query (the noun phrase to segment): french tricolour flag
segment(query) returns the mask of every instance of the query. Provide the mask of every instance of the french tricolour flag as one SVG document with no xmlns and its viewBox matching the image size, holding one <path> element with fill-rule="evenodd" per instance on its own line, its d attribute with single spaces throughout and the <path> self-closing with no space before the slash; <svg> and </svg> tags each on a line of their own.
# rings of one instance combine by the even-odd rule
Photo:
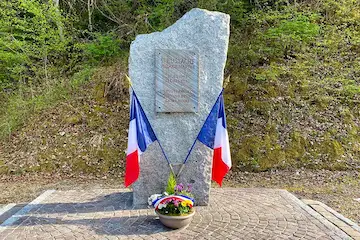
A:
<svg viewBox="0 0 360 240">
<path fill-rule="evenodd" d="M 221 92 L 209 115 L 202 128 L 198 136 L 198 140 L 207 146 L 214 150 L 213 158 L 212 171 L 212 180 L 216 181 L 221 187 L 222 181 L 224 177 L 231 167 L 231 161 L 229 141 L 228 135 L 226 127 L 226 117 L 225 113 L 223 96 L 223 92 Z"/>
<path fill-rule="evenodd" d="M 125 180 L 125 186 L 127 187 L 136 181 L 138 178 L 140 170 L 139 163 L 140 159 L 140 155 L 144 152 L 151 143 L 157 140 L 154 132 L 144 112 L 136 95 L 134 91 L 132 91 L 130 113 L 130 120 L 128 136 L 128 144 L 126 161 Z"/>
</svg>

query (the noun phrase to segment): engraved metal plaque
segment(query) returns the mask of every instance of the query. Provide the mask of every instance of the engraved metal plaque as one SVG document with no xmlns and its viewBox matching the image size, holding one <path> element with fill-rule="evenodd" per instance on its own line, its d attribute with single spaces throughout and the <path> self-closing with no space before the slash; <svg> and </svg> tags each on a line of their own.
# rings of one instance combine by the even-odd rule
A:
<svg viewBox="0 0 360 240">
<path fill-rule="evenodd" d="M 155 102 L 156 112 L 197 112 L 198 110 L 199 74 L 199 57 L 197 52 L 189 50 L 159 49 L 155 50 L 156 82 L 156 97 Z"/>
</svg>

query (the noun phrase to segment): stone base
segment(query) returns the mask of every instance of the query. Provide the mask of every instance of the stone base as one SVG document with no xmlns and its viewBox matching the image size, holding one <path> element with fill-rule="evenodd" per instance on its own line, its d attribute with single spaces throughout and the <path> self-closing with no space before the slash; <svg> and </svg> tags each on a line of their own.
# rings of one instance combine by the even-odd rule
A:
<svg viewBox="0 0 360 240">
<path fill-rule="evenodd" d="M 148 148 L 146 152 L 141 155 L 140 160 L 140 175 L 138 180 L 132 185 L 133 189 L 133 204 L 134 206 L 147 204 L 148 198 L 153 194 L 158 194 L 164 192 L 166 187 L 170 171 L 169 167 L 165 158 L 161 151 L 160 147 L 158 142 L 153 142 Z"/>
<path fill-rule="evenodd" d="M 133 185 L 133 205 L 136 206 L 147 204 L 148 197 L 154 194 L 164 192 L 166 188 L 168 179 L 170 173 L 170 169 L 164 156 L 162 155 L 159 144 L 156 142 L 149 146 L 149 154 L 144 154 L 141 156 L 140 167 L 140 175 L 138 180 Z M 212 150 L 202 144 L 197 142 L 181 174 L 177 180 L 178 183 L 188 184 L 189 182 L 192 186 L 192 192 L 195 198 L 195 204 L 199 206 L 208 206 L 211 183 L 211 170 Z M 174 166 L 175 173 L 177 174 L 181 165 Z"/>
<path fill-rule="evenodd" d="M 197 142 L 181 174 L 177 180 L 180 183 L 190 183 L 192 186 L 192 191 L 194 195 L 195 199 L 195 204 L 199 206 L 207 206 L 209 202 L 210 189 L 211 185 L 211 168 L 213 151 L 201 143 Z"/>
</svg>

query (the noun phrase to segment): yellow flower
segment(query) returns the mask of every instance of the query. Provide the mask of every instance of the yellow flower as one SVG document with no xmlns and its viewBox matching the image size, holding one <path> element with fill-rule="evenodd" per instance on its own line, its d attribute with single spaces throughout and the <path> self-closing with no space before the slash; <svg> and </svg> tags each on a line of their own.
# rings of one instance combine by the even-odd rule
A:
<svg viewBox="0 0 360 240">
<path fill-rule="evenodd" d="M 191 207 L 192 205 L 192 201 L 188 200 L 185 200 L 181 202 L 181 204 L 183 207 L 187 206 Z"/>
</svg>

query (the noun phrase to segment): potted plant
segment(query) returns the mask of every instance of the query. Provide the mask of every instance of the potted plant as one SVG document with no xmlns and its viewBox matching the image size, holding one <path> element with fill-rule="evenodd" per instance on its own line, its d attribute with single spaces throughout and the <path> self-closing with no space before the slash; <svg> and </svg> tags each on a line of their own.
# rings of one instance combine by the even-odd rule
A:
<svg viewBox="0 0 360 240">
<path fill-rule="evenodd" d="M 193 196 L 191 193 L 191 185 L 189 184 L 185 185 L 181 183 L 176 185 L 176 181 L 173 175 L 171 175 L 168 181 L 168 185 L 166 191 L 162 194 L 155 194 L 149 197 L 148 203 L 154 207 L 156 213 L 159 217 L 160 221 L 166 226 L 173 229 L 183 228 L 190 224 L 191 220 L 195 213 Z"/>
</svg>

